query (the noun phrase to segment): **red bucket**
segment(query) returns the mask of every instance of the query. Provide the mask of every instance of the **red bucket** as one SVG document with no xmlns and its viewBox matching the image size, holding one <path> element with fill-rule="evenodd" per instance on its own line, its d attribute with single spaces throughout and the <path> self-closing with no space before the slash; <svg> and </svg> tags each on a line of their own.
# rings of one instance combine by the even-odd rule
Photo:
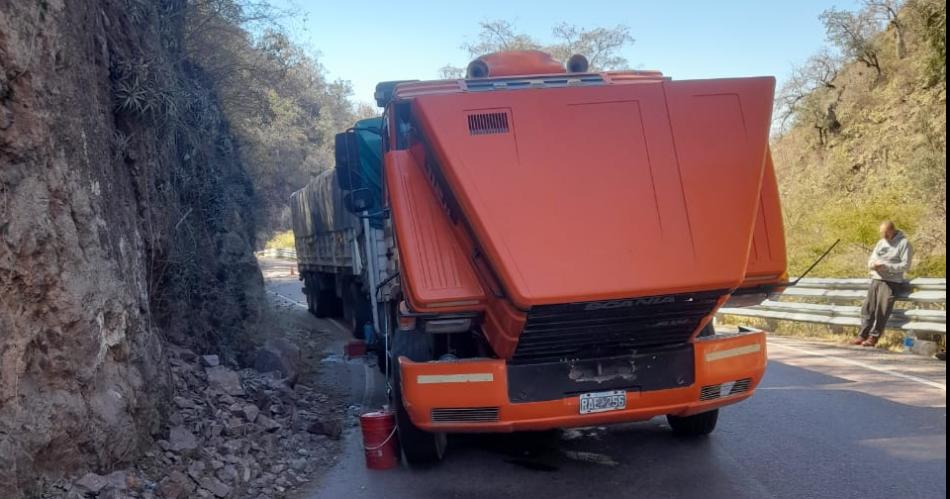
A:
<svg viewBox="0 0 950 499">
<path fill-rule="evenodd" d="M 349 359 L 354 358 L 361 357 L 366 355 L 366 343 L 362 340 L 352 340 L 346 343 L 344 350 L 345 357 Z"/>
<path fill-rule="evenodd" d="M 399 449 L 396 431 L 395 413 L 387 411 L 378 411 L 364 414 L 360 416 L 360 422 L 363 438 L 363 443 L 367 468 L 380 470 L 393 468 L 397 466 L 399 461 Z"/>
</svg>

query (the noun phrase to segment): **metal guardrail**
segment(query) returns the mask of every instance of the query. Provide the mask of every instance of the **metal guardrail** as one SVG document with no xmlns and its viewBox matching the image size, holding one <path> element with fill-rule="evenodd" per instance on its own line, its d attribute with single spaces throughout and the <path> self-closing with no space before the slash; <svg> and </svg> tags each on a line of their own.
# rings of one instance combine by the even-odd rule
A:
<svg viewBox="0 0 950 499">
<path fill-rule="evenodd" d="M 859 327 L 861 323 L 861 306 L 845 303 L 863 300 L 866 295 L 870 279 L 845 279 L 805 278 L 796 286 L 754 307 L 720 309 L 718 314 L 772 320 L 783 320 L 839 326 Z M 887 327 L 904 331 L 946 334 L 946 278 L 918 278 L 908 283 L 908 292 L 897 296 L 898 304 L 909 304 L 911 308 L 896 307 Z M 787 297 L 793 297 L 797 301 L 782 301 Z M 921 309 L 922 304 L 932 308 Z"/>
<path fill-rule="evenodd" d="M 267 249 L 254 253 L 259 257 L 276 258 L 296 260 L 297 258 L 297 254 L 296 250 L 279 248 L 280 249 Z"/>
</svg>

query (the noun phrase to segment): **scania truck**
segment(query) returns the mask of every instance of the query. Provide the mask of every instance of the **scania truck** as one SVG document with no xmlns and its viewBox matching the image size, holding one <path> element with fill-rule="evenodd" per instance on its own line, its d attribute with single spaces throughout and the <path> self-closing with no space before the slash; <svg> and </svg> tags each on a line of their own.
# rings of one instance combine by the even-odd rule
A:
<svg viewBox="0 0 950 499">
<path fill-rule="evenodd" d="M 762 331 L 716 332 L 711 323 L 720 306 L 755 305 L 787 284 L 785 244 L 778 189 L 768 144 L 775 80 L 767 77 L 675 81 L 655 71 L 591 71 L 581 55 L 563 64 L 541 51 L 518 51 L 485 55 L 470 63 L 465 79 L 385 82 L 377 86 L 376 99 L 383 112 L 374 125 L 360 124 L 338 136 L 332 194 L 351 216 L 348 255 L 367 264 L 338 271 L 324 266 L 317 283 L 304 286 L 318 304 L 352 300 L 371 312 L 360 315 L 387 375 L 403 454 L 411 465 L 443 459 L 447 433 L 532 431 L 639 421 L 664 416 L 676 434 L 703 436 L 715 429 L 719 408 L 751 397 L 766 369 L 766 341 Z"/>
</svg>

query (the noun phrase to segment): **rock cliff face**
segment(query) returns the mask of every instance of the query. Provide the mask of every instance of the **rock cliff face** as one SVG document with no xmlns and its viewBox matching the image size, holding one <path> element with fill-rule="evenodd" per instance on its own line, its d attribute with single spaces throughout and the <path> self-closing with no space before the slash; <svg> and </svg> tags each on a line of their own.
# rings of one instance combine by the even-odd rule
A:
<svg viewBox="0 0 950 499">
<path fill-rule="evenodd" d="M 0 0 L 0 491 L 13 491 L 12 497 L 31 494 L 42 479 L 89 469 L 104 472 L 133 459 L 160 434 L 171 383 L 164 350 L 167 341 L 185 344 L 201 353 L 213 348 L 231 358 L 239 357 L 262 304 L 262 279 L 253 256 L 253 191 L 209 85 L 199 69 L 189 65 L 181 50 L 183 0 Z"/>
</svg>

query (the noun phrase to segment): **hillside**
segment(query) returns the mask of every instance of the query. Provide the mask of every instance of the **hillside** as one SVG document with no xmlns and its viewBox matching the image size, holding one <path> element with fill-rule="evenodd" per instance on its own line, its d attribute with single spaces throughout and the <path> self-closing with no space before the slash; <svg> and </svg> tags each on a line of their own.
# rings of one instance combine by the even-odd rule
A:
<svg viewBox="0 0 950 499">
<path fill-rule="evenodd" d="M 818 54 L 801 68 L 779 96 L 794 105 L 788 111 L 789 127 L 773 139 L 773 148 L 784 204 L 791 274 L 800 272 L 837 238 L 843 239 L 840 247 L 814 274 L 830 276 L 863 276 L 866 254 L 876 239 L 879 220 L 892 218 L 907 232 L 916 248 L 915 275 L 946 276 L 946 138 L 945 3 L 922 0 L 905 3 L 896 19 L 856 47 L 852 44 L 841 48 L 845 56 L 838 60 L 827 52 Z M 864 59 L 879 64 L 879 71 Z"/>
<path fill-rule="evenodd" d="M 263 280 L 252 253 L 255 232 L 252 182 L 225 118 L 214 85 L 182 49 L 185 2 L 70 1 L 28 2 L 0 0 L 0 492 L 1 497 L 39 496 L 40 481 L 90 469 L 108 469 L 136 458 L 151 446 L 167 415 L 173 389 L 167 354 L 173 343 L 234 358 L 247 350 L 263 306 Z"/>
</svg>

